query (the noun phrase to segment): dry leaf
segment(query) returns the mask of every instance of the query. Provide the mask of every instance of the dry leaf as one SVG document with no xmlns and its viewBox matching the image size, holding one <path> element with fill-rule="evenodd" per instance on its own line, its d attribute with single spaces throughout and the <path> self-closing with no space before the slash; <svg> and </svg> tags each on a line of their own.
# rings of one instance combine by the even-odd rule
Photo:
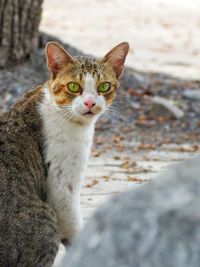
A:
<svg viewBox="0 0 200 267">
<path fill-rule="evenodd" d="M 109 180 L 109 176 L 105 176 L 107 175 L 103 176 L 104 181 L 108 182 Z"/>
<path fill-rule="evenodd" d="M 85 187 L 88 188 L 90 188 L 94 186 L 100 182 L 98 180 L 94 179 L 94 181 L 93 179 L 91 183 L 86 185 Z"/>
<path fill-rule="evenodd" d="M 114 156 L 113 159 L 116 160 L 120 160 L 121 159 L 120 156 Z"/>
<path fill-rule="evenodd" d="M 93 153 L 92 151 L 92 156 L 97 157 L 98 157 L 102 154 L 101 153 L 100 151 L 94 151 Z"/>
<path fill-rule="evenodd" d="M 131 182 L 140 182 L 140 183 L 148 181 L 147 179 L 140 179 L 142 178 L 128 176 L 128 181 Z"/>
</svg>

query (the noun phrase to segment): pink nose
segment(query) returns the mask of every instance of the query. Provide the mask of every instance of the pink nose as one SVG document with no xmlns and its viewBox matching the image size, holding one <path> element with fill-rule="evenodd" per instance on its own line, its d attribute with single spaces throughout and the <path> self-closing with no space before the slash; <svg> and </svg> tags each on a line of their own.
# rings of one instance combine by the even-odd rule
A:
<svg viewBox="0 0 200 267">
<path fill-rule="evenodd" d="M 96 103 L 91 99 L 86 100 L 84 101 L 84 105 L 88 107 L 90 109 L 94 106 L 95 106 Z"/>
</svg>

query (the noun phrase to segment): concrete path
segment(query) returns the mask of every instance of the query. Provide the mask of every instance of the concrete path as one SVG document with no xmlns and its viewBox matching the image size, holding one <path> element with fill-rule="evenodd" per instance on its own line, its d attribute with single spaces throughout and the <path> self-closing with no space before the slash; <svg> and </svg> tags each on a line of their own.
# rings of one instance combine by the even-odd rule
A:
<svg viewBox="0 0 200 267">
<path fill-rule="evenodd" d="M 115 151 L 114 147 L 110 154 L 102 155 L 98 157 L 91 157 L 86 175 L 85 181 L 84 179 L 81 199 L 81 203 L 84 220 L 86 222 L 98 206 L 111 197 L 121 192 L 135 188 L 145 183 L 149 183 L 151 179 L 155 177 L 155 174 L 164 170 L 169 165 L 173 164 L 200 153 L 200 147 L 188 144 L 177 145 L 175 144 L 171 144 L 167 145 L 163 145 L 159 150 L 144 150 L 134 153 L 125 152 L 119 157 L 112 155 L 117 155 L 120 153 Z"/>
</svg>

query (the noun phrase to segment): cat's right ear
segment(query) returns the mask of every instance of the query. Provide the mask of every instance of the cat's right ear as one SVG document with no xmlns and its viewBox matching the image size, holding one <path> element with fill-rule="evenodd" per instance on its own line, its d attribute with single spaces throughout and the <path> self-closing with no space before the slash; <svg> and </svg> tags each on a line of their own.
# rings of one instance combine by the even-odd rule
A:
<svg viewBox="0 0 200 267">
<path fill-rule="evenodd" d="M 111 65 L 115 73 L 117 78 L 119 79 L 122 74 L 124 69 L 124 65 L 127 54 L 129 50 L 129 44 L 126 42 L 122 42 L 124 43 L 121 43 L 116 46 L 110 51 L 106 54 L 103 60 L 104 63 L 109 62 Z"/>
<path fill-rule="evenodd" d="M 52 74 L 52 78 L 55 78 L 57 74 L 63 66 L 68 64 L 69 62 L 73 62 L 72 56 L 68 54 L 63 47 L 61 47 L 58 43 L 54 42 L 48 42 L 45 49 L 47 64 L 48 67 Z"/>
</svg>

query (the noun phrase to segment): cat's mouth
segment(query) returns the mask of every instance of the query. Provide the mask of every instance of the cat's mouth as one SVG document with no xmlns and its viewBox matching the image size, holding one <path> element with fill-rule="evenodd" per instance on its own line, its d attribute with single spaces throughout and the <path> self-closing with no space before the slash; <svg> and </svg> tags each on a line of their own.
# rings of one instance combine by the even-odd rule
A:
<svg viewBox="0 0 200 267">
<path fill-rule="evenodd" d="M 92 111 L 88 111 L 82 114 L 85 116 L 90 116 L 95 115 Z"/>
</svg>

